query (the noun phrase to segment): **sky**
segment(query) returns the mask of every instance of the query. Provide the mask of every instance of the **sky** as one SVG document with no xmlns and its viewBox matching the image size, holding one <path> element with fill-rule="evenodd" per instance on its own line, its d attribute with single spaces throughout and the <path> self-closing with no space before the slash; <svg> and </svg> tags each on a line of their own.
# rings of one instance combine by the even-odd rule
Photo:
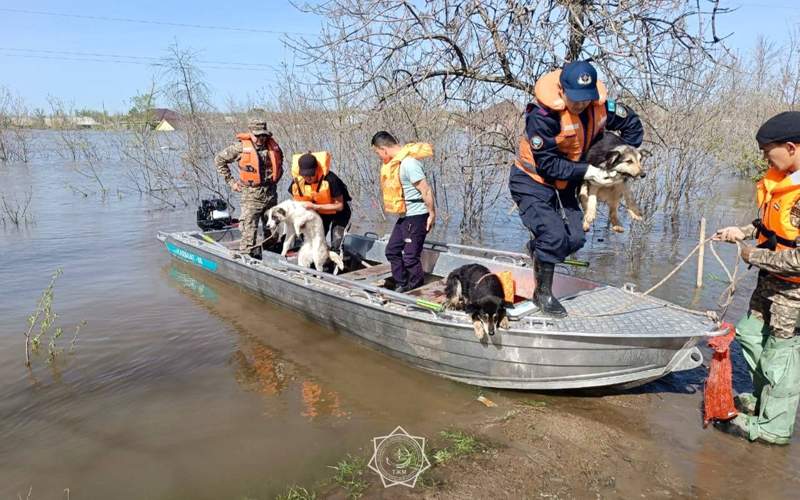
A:
<svg viewBox="0 0 800 500">
<path fill-rule="evenodd" d="M 147 90 L 157 70 L 150 63 L 166 55 L 171 44 L 196 51 L 216 104 L 222 105 L 229 100 L 243 102 L 263 94 L 282 75 L 276 68 L 284 62 L 291 64 L 294 56 L 283 42 L 288 33 L 316 34 L 323 20 L 299 11 L 286 0 L 236 3 L 215 1 L 138 0 L 134 2 L 104 2 L 89 0 L 27 2 L 0 0 L 0 84 L 22 97 L 29 107 L 48 109 L 48 97 L 57 97 L 71 107 L 127 111 L 132 96 Z M 750 50 L 760 34 L 780 43 L 785 41 L 792 27 L 800 24 L 800 11 L 796 0 L 721 0 L 721 6 L 737 9 L 733 13 L 721 17 L 718 24 L 719 35 L 730 34 L 727 44 L 738 52 Z"/>
</svg>

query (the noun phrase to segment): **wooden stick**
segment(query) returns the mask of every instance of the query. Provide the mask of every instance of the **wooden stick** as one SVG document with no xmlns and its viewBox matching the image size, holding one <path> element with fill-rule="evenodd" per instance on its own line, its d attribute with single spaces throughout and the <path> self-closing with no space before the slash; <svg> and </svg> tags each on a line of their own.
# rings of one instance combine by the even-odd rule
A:
<svg viewBox="0 0 800 500">
<path fill-rule="evenodd" d="M 704 257 L 706 224 L 706 220 L 705 217 L 702 217 L 700 223 L 699 247 L 698 260 L 697 272 L 696 279 L 696 288 L 701 288 L 703 284 Z"/>
</svg>

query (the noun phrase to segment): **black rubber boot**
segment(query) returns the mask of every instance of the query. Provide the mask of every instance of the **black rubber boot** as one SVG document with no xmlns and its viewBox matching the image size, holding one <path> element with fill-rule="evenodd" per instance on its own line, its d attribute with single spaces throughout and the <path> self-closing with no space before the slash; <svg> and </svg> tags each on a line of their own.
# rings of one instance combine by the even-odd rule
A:
<svg viewBox="0 0 800 500">
<path fill-rule="evenodd" d="M 567 316 L 566 310 L 552 294 L 552 285 L 554 274 L 555 264 L 541 262 L 536 259 L 535 266 L 536 287 L 533 296 L 533 301 L 538 305 L 540 312 L 555 317 L 563 317 Z"/>
</svg>

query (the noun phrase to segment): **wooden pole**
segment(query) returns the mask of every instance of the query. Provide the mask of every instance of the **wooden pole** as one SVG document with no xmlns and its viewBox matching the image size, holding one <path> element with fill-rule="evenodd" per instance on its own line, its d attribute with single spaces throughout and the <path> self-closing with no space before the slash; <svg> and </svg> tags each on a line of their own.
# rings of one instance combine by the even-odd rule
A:
<svg viewBox="0 0 800 500">
<path fill-rule="evenodd" d="M 698 262 L 696 280 L 696 288 L 701 288 L 703 285 L 704 254 L 705 245 L 704 247 L 706 227 L 706 221 L 705 217 L 702 217 L 700 223 L 699 247 L 698 258 Z"/>
</svg>

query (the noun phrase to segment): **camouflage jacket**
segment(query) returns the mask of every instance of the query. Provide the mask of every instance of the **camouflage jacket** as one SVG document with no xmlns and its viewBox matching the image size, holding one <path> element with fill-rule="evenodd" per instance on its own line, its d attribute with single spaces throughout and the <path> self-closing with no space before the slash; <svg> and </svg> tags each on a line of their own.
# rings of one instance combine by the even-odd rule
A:
<svg viewBox="0 0 800 500">
<path fill-rule="evenodd" d="M 228 164 L 239 161 L 242 150 L 242 143 L 238 141 L 233 143 L 215 155 L 214 162 L 220 175 L 222 175 L 227 185 L 231 187 L 235 179 Z M 260 148 L 256 146 L 257 151 L 264 167 L 264 178 L 271 179 L 273 167 L 268 152 L 268 148 Z"/>
<path fill-rule="evenodd" d="M 775 302 L 796 307 L 800 305 L 800 284 L 794 283 L 778 278 L 776 274 L 789 276 L 800 276 L 800 247 L 791 250 L 775 251 L 767 249 L 754 249 L 750 256 L 750 264 L 766 272 L 775 274 L 762 274 L 759 277 L 758 287 L 770 292 L 771 299 Z M 791 212 L 791 223 L 800 228 L 800 200 Z M 745 234 L 745 239 L 756 239 L 756 227 L 751 224 L 740 228 Z"/>
</svg>

